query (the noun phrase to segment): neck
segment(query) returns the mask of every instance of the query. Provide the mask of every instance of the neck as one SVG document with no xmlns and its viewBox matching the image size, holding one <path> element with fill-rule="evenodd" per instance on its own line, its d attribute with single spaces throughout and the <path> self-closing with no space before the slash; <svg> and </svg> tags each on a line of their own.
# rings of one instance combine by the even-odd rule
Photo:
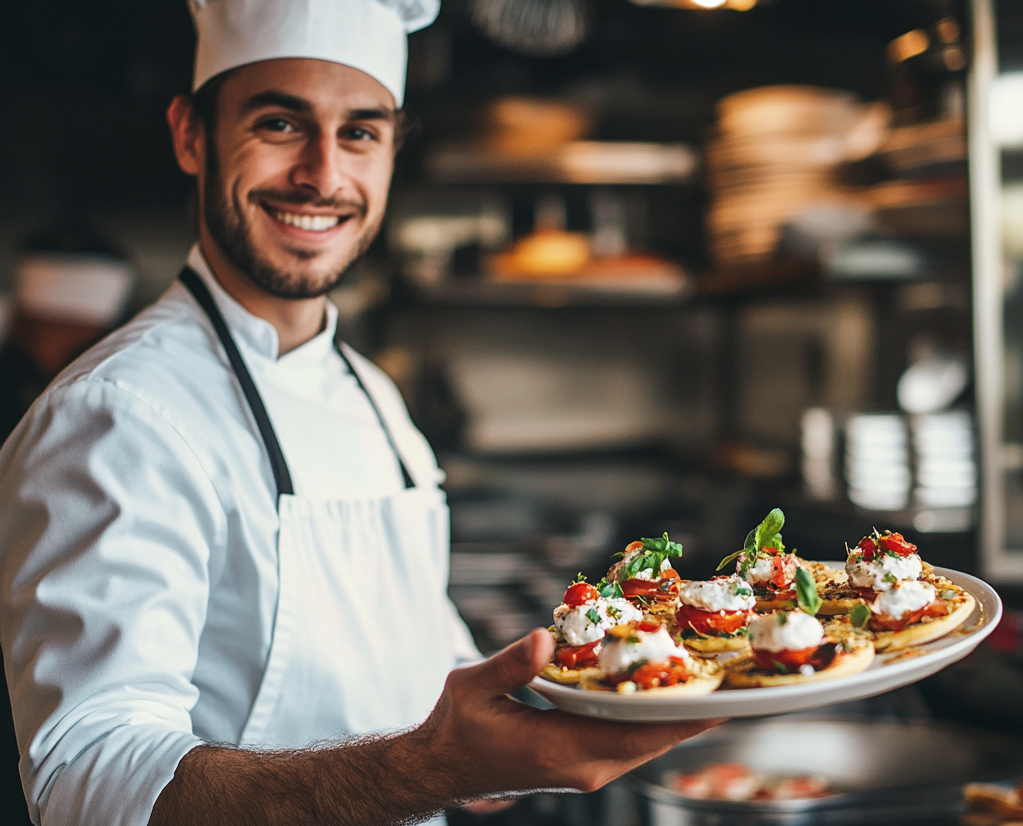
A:
<svg viewBox="0 0 1023 826">
<path fill-rule="evenodd" d="M 326 300 L 324 296 L 307 299 L 288 299 L 273 295 L 257 285 L 231 262 L 203 226 L 200 232 L 200 248 L 216 279 L 229 295 L 250 313 L 271 323 L 277 332 L 278 340 L 278 356 L 283 355 L 307 342 L 322 331 L 324 324 Z"/>
</svg>

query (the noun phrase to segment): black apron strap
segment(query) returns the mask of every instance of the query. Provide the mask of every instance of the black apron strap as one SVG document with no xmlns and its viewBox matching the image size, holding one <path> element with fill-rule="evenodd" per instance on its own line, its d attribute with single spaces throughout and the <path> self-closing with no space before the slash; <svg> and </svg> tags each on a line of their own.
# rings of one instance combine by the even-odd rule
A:
<svg viewBox="0 0 1023 826">
<path fill-rule="evenodd" d="M 221 313 L 203 280 L 187 265 L 178 277 L 207 315 L 227 355 L 232 368 L 254 417 L 269 457 L 277 489 L 278 495 L 292 495 L 294 491 L 289 469 L 281 447 L 265 407 L 253 380 Z"/>
<path fill-rule="evenodd" d="M 208 289 L 201 278 L 187 265 L 182 271 L 179 278 L 205 312 L 225 350 L 230 363 L 252 412 L 269 457 L 279 495 L 290 495 L 294 493 L 292 480 L 284 454 L 260 395 L 221 313 Z M 399 464 L 405 489 L 412 489 L 416 486 L 398 450 L 391 431 L 378 406 L 351 362 L 343 350 L 340 339 L 336 337 L 334 342 L 335 348 L 368 400 L 384 432 L 386 438 Z"/>
<path fill-rule="evenodd" d="M 344 351 L 340 338 L 335 335 L 334 346 L 370 403 L 385 434 L 389 444 L 399 463 L 404 483 L 405 489 L 411 489 L 417 487 L 409 472 L 394 441 L 391 430 L 387 424 L 373 396 L 366 387 L 360 375 Z"/>
</svg>

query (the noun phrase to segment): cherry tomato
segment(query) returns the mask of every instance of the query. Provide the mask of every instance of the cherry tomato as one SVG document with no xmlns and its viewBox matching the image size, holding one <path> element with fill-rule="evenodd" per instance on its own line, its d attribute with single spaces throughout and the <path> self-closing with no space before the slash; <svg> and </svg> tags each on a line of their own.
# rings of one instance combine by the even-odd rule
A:
<svg viewBox="0 0 1023 826">
<path fill-rule="evenodd" d="M 660 601 L 673 601 L 677 596 L 680 589 L 679 575 L 675 570 L 670 568 L 660 573 L 659 579 L 649 580 L 632 578 L 620 583 L 625 598 L 645 597 Z"/>
<path fill-rule="evenodd" d="M 569 586 L 565 593 L 563 601 L 565 605 L 571 607 L 593 603 L 598 599 L 599 593 L 595 587 L 585 582 L 578 582 Z"/>
<path fill-rule="evenodd" d="M 635 683 L 641 688 L 646 689 L 676 685 L 689 679 L 688 673 L 684 659 L 677 657 L 673 657 L 667 662 L 642 664 L 625 678 Z"/>
<path fill-rule="evenodd" d="M 627 545 L 624 552 L 626 556 L 630 553 L 634 551 L 638 551 L 642 552 L 644 548 L 644 543 L 641 541 L 635 541 Z"/>
<path fill-rule="evenodd" d="M 901 534 L 898 533 L 884 534 L 879 540 L 880 546 L 884 549 L 900 556 L 907 556 L 917 552 L 917 546 L 905 540 Z"/>
<path fill-rule="evenodd" d="M 599 652 L 602 645 L 602 639 L 592 643 L 576 646 L 559 646 L 555 653 L 555 659 L 559 666 L 570 669 L 577 669 L 597 665 Z"/>
<path fill-rule="evenodd" d="M 863 553 L 863 558 L 867 561 L 873 561 L 877 551 L 874 540 L 870 537 L 865 537 L 858 543 L 857 548 Z"/>
<path fill-rule="evenodd" d="M 675 616 L 678 626 L 684 631 L 690 628 L 703 635 L 718 635 L 731 634 L 745 627 L 748 622 L 752 612 L 742 610 L 728 611 L 724 610 L 716 611 L 708 611 L 684 604 L 677 609 Z"/>
<path fill-rule="evenodd" d="M 905 613 L 902 617 L 896 619 L 872 613 L 867 626 L 874 631 L 900 631 L 926 617 L 938 617 L 947 615 L 949 606 L 940 600 L 935 601 L 917 610 Z"/>
<path fill-rule="evenodd" d="M 775 671 L 792 673 L 797 672 L 802 665 L 809 664 L 818 650 L 818 646 L 797 650 L 771 651 L 754 649 L 754 655 L 758 668 L 768 671 Z M 783 668 L 778 668 L 776 664 L 780 664 Z"/>
</svg>

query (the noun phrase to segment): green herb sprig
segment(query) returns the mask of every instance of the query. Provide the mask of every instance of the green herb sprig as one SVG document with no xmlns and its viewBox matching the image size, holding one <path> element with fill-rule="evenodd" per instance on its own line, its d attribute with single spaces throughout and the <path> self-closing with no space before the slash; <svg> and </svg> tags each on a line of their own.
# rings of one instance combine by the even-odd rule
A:
<svg viewBox="0 0 1023 826">
<path fill-rule="evenodd" d="M 795 580 L 797 596 L 797 603 L 800 609 L 811 616 L 815 616 L 820 609 L 822 601 L 817 592 L 816 584 L 812 575 L 802 567 L 798 567 L 796 571 Z"/>
<path fill-rule="evenodd" d="M 681 544 L 670 540 L 666 531 L 661 538 L 642 538 L 643 547 L 641 551 L 626 564 L 617 578 L 619 581 L 634 578 L 641 572 L 645 570 L 651 570 L 653 578 L 658 578 L 665 560 L 680 558 L 683 554 L 683 548 Z M 625 552 L 621 552 L 614 556 L 622 560 L 625 556 Z"/>
<path fill-rule="evenodd" d="M 744 576 L 755 563 L 765 549 L 771 548 L 784 552 L 785 548 L 780 531 L 784 525 L 785 518 L 783 512 L 778 508 L 774 508 L 758 526 L 747 535 L 743 549 L 725 557 L 719 564 L 715 570 L 721 571 L 725 566 L 739 558 L 744 557 L 740 563 L 740 573 Z"/>
<path fill-rule="evenodd" d="M 600 580 L 596 586 L 600 597 L 607 599 L 625 598 L 623 592 L 620 586 L 617 582 L 612 583 L 605 577 Z"/>
</svg>

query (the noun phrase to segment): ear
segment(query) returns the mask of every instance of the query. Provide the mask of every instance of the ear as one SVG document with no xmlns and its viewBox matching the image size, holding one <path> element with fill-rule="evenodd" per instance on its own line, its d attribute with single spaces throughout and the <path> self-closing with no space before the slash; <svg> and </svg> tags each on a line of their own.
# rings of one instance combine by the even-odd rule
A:
<svg viewBox="0 0 1023 826">
<path fill-rule="evenodd" d="M 204 167 L 205 129 L 202 120 L 195 111 L 190 99 L 184 95 L 177 95 L 171 102 L 166 113 L 167 121 L 170 128 L 173 146 L 178 165 L 183 172 L 192 176 L 198 176 Z"/>
</svg>

